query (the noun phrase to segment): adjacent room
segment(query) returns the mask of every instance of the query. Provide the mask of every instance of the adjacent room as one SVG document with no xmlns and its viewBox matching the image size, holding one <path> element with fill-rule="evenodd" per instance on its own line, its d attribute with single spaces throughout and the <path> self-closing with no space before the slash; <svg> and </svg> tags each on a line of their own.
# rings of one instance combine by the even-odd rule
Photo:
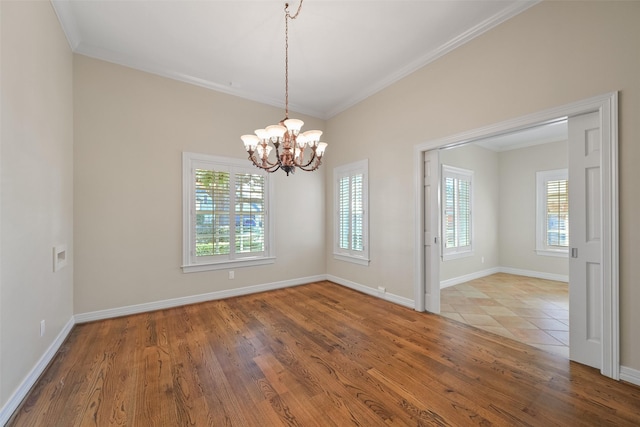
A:
<svg viewBox="0 0 640 427">
<path fill-rule="evenodd" d="M 0 0 L 0 426 L 214 425 L 255 426 L 432 425 L 640 425 L 640 276 L 639 169 L 634 164 L 640 157 L 640 1 L 302 1 Z M 568 136 L 507 148 L 506 135 L 566 117 Z M 579 171 L 580 185 L 559 172 Z M 568 194 L 575 188 L 587 189 L 578 199 Z M 536 334 L 547 342 L 526 341 Z"/>
<path fill-rule="evenodd" d="M 444 246 L 440 272 L 441 286 L 441 312 L 444 316 L 569 357 L 569 229 L 567 120 L 560 121 L 440 151 L 439 155 L 443 175 L 442 232 Z M 454 183 L 462 190 L 455 192 Z"/>
</svg>

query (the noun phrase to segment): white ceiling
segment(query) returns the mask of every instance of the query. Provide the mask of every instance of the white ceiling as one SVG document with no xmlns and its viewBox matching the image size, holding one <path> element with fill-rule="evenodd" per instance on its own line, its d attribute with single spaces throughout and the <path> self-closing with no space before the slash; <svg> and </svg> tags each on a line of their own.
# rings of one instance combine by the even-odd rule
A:
<svg viewBox="0 0 640 427">
<path fill-rule="evenodd" d="M 74 52 L 173 78 L 267 104 L 284 107 L 284 1 L 260 0 L 256 1 L 234 0 L 51 0 Z M 329 118 L 535 4 L 539 0 L 421 0 L 369 1 L 306 0 L 297 19 L 289 24 L 289 102 L 291 110 L 321 118 Z M 300 2 L 291 0 L 289 10 L 294 13 Z"/>
<path fill-rule="evenodd" d="M 568 126 L 566 118 L 559 118 L 558 120 L 526 129 L 507 133 L 502 135 L 474 141 L 477 144 L 493 151 L 500 152 L 543 144 L 563 141 L 567 141 L 568 137 Z"/>
</svg>

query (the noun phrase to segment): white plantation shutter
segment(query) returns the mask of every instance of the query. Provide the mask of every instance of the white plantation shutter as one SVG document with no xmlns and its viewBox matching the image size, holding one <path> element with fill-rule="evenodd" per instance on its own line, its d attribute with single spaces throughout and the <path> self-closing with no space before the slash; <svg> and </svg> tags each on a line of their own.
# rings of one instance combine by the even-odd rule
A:
<svg viewBox="0 0 640 427">
<path fill-rule="evenodd" d="M 567 257 L 568 253 L 569 241 L 569 223 L 568 170 L 563 168 L 558 170 L 540 171 L 536 173 L 536 190 L 537 194 L 536 213 L 536 251 L 538 255 Z"/>
<path fill-rule="evenodd" d="M 568 193 L 568 180 L 563 179 L 557 180 L 550 180 L 546 182 L 546 244 L 549 246 L 568 247 L 569 243 L 569 226 Z"/>
<path fill-rule="evenodd" d="M 472 187 L 473 171 L 442 165 L 443 197 L 442 211 L 443 259 L 448 259 L 472 254 Z"/>
<path fill-rule="evenodd" d="M 339 235 L 338 239 L 339 243 L 339 248 L 345 250 L 350 250 L 349 238 L 350 232 L 350 185 L 351 181 L 349 176 L 344 176 L 339 179 L 338 190 L 338 230 Z"/>
<path fill-rule="evenodd" d="M 230 173 L 203 169 L 195 169 L 195 213 L 196 217 L 195 228 L 196 257 L 229 254 L 230 232 Z"/>
<path fill-rule="evenodd" d="M 351 176 L 351 249 L 355 251 L 363 251 L 363 225 L 364 227 L 363 218 L 364 214 L 363 197 L 363 185 L 364 177 L 362 173 L 359 173 Z"/>
<path fill-rule="evenodd" d="M 183 271 L 187 272 L 226 268 L 231 264 L 256 265 L 273 262 L 272 251 L 268 250 L 271 224 L 268 215 L 268 181 L 266 172 L 259 171 L 239 159 L 232 159 L 192 153 L 183 153 Z"/>
<path fill-rule="evenodd" d="M 365 160 L 336 168 L 334 171 L 336 216 L 335 221 L 334 256 L 338 259 L 368 265 L 368 215 L 367 211 L 368 195 L 367 175 L 368 171 L 368 162 Z"/>
<path fill-rule="evenodd" d="M 264 206 L 265 190 L 265 180 L 263 176 L 252 174 L 240 173 L 235 175 L 235 186 L 236 190 L 235 199 L 235 226 L 236 232 L 235 247 L 236 253 L 249 253 L 262 252 L 264 249 L 264 220 L 265 210 Z"/>
</svg>

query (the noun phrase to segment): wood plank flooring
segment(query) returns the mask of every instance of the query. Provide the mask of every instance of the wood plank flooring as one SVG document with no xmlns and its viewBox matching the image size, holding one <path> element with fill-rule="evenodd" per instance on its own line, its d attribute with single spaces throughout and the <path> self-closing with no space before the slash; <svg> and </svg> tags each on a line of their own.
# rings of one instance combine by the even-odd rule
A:
<svg viewBox="0 0 640 427">
<path fill-rule="evenodd" d="M 9 426 L 384 426 L 456 426 L 487 425 L 510 426 L 640 426 L 640 388 L 605 378 L 595 370 L 569 361 L 562 357 L 440 316 L 417 312 L 328 282 L 320 282 L 291 288 L 124 317 L 75 326 L 56 357 L 10 421 Z"/>
</svg>

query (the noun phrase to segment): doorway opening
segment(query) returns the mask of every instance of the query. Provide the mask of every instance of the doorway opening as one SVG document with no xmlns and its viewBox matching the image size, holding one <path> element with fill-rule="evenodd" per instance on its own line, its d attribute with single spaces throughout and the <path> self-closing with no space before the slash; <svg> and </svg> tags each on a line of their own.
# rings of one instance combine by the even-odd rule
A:
<svg viewBox="0 0 640 427">
<path fill-rule="evenodd" d="M 568 120 L 559 120 L 554 123 L 439 150 L 439 161 L 443 174 L 451 167 L 472 171 L 473 215 L 456 217 L 452 202 L 456 195 L 446 183 L 446 176 L 441 177 L 441 192 L 442 251 L 455 244 L 453 232 L 460 228 L 469 236 L 462 239 L 473 241 L 472 250 L 463 257 L 451 257 L 445 253 L 440 263 L 441 315 L 472 326 L 569 358 L 569 267 L 568 150 Z"/>
<path fill-rule="evenodd" d="M 416 233 L 415 305 L 416 310 L 440 313 L 440 265 L 441 221 L 439 212 L 433 213 L 428 202 L 434 200 L 439 204 L 439 163 L 436 149 L 461 145 L 480 140 L 555 122 L 562 118 L 572 118 L 594 112 L 598 126 L 595 133 L 583 132 L 586 139 L 593 133 L 599 138 L 598 153 L 597 197 L 600 203 L 596 213 L 599 217 L 597 246 L 599 258 L 596 268 L 588 264 L 586 284 L 587 315 L 585 327 L 587 331 L 584 341 L 597 341 L 597 363 L 602 374 L 619 380 L 619 335 L 618 312 L 619 303 L 618 284 L 618 221 L 617 174 L 617 93 L 612 93 L 551 109 L 460 134 L 420 144 L 414 150 L 416 189 L 416 229 L 423 231 Z M 594 279 L 597 287 L 588 288 Z M 577 354 L 570 359 L 581 361 Z M 587 148 L 592 143 L 585 139 Z M 597 317 L 587 317 L 596 312 Z M 598 335 L 590 332 L 597 330 Z M 589 347 L 592 354 L 594 347 Z"/>
</svg>

